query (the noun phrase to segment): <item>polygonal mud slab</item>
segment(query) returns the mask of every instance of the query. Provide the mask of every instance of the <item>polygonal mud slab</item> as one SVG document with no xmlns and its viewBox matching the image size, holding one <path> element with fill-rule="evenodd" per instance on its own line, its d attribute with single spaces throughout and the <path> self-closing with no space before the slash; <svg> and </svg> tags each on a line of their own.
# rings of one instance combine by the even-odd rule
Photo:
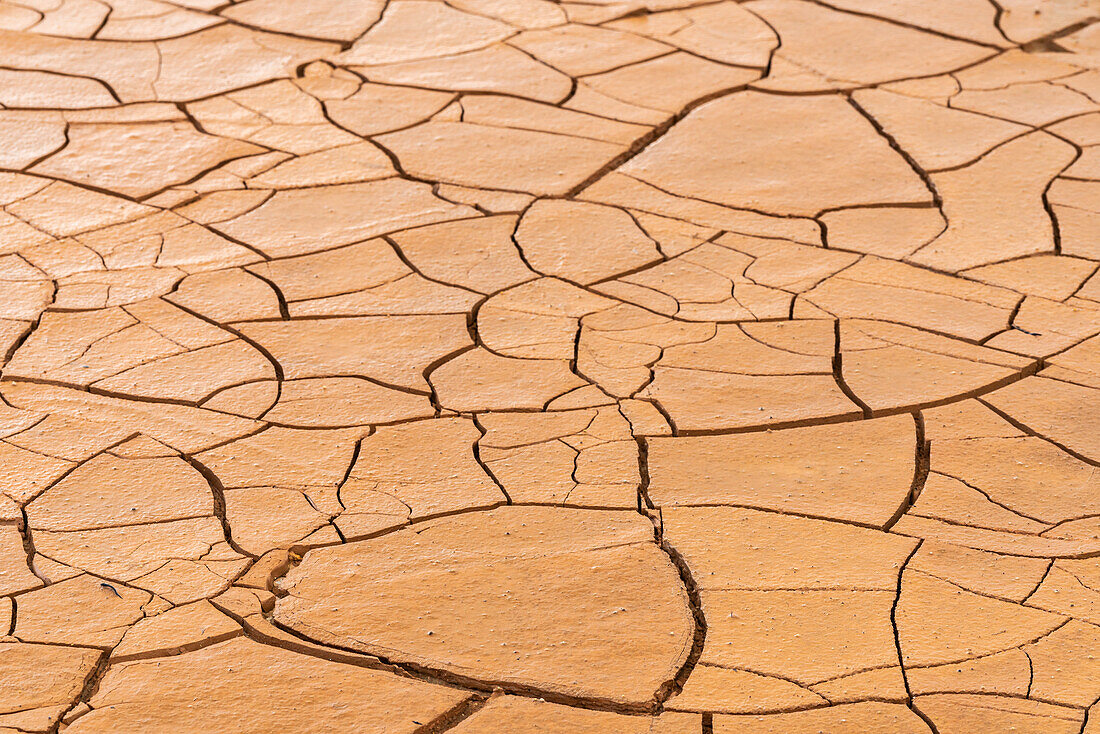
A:
<svg viewBox="0 0 1100 734">
<path fill-rule="evenodd" d="M 687 595 L 672 560 L 655 544 L 653 525 L 639 513 L 538 507 L 507 507 L 430 521 L 382 537 L 312 551 L 278 583 L 288 593 L 275 604 L 274 621 L 321 643 L 356 650 L 453 679 L 543 694 L 548 697 L 610 702 L 639 709 L 662 697 L 691 652 L 695 626 Z"/>
</svg>

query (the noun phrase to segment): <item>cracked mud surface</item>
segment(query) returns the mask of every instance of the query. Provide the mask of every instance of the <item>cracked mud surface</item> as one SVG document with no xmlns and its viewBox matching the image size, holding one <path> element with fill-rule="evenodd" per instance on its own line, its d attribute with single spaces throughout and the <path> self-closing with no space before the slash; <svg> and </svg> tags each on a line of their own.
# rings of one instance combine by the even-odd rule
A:
<svg viewBox="0 0 1100 734">
<path fill-rule="evenodd" d="M 1100 2 L 1096 0 L 239 0 L 0 0 L 0 733 L 293 732 L 656 734 L 962 734 L 997 731 L 1100 734 Z"/>
</svg>

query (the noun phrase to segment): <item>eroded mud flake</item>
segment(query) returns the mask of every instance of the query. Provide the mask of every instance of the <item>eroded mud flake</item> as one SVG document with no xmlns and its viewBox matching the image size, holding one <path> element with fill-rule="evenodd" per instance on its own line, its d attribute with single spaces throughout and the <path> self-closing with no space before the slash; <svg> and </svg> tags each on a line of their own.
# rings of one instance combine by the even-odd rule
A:
<svg viewBox="0 0 1100 734">
<path fill-rule="evenodd" d="M 509 507 L 434 520 L 378 538 L 310 552 L 280 584 L 289 594 L 276 602 L 275 620 L 319 642 L 347 647 L 483 685 L 493 684 L 568 700 L 600 701 L 638 708 L 652 702 L 678 672 L 690 650 L 695 628 L 686 593 L 672 560 L 654 543 L 652 524 L 637 513 L 538 507 Z"/>
</svg>

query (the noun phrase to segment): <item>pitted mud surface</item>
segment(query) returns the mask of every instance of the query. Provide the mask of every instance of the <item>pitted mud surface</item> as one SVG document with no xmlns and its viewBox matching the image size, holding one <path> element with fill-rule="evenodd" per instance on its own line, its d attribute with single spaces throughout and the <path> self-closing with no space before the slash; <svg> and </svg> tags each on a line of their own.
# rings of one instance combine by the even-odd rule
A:
<svg viewBox="0 0 1100 734">
<path fill-rule="evenodd" d="M 0 0 L 0 734 L 357 732 L 403 734 L 966 734 L 973 732 L 1100 734 L 1100 0 L 99 0 Z"/>
</svg>

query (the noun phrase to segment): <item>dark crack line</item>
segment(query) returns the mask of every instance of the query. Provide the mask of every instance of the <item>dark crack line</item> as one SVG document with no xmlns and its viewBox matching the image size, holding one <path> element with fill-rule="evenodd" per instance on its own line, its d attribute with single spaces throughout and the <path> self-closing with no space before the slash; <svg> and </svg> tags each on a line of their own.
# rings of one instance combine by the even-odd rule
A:
<svg viewBox="0 0 1100 734">
<path fill-rule="evenodd" d="M 576 708 L 632 715 L 656 713 L 659 704 L 656 699 L 649 703 L 627 703 L 604 697 L 571 695 L 533 685 L 507 680 L 487 678 L 476 678 L 442 668 L 437 668 L 408 661 L 401 661 L 377 653 L 367 652 L 333 642 L 321 642 L 271 616 L 267 621 L 284 633 L 300 640 L 309 645 L 329 649 L 362 659 L 366 666 L 393 672 L 401 671 L 408 677 L 464 690 L 491 693 L 497 690 L 513 695 L 544 700 Z M 280 646 L 277 641 L 267 643 Z"/>
<path fill-rule="evenodd" d="M 220 479 L 214 472 L 192 455 L 186 454 L 180 456 L 204 477 L 211 491 L 214 515 L 218 520 L 222 527 L 225 540 L 233 550 L 243 557 L 255 560 L 258 556 L 245 550 L 239 546 L 233 538 L 230 523 L 227 516 L 226 509 L 225 489 Z"/>
<path fill-rule="evenodd" d="M 834 354 L 832 360 L 832 375 L 837 386 L 850 401 L 861 410 L 864 418 L 870 418 L 874 413 L 873 409 L 858 396 L 846 382 L 843 372 L 843 356 L 841 340 L 841 332 L 840 319 L 835 319 L 834 324 Z"/>
<path fill-rule="evenodd" d="M 480 421 L 477 415 L 473 415 L 472 420 L 475 427 L 481 434 L 479 438 L 475 440 L 472 446 L 472 452 L 473 458 L 487 476 L 497 487 L 505 498 L 505 503 L 509 505 L 513 504 L 513 499 L 501 481 L 487 464 L 481 457 L 480 444 L 481 440 L 486 436 L 487 430 Z"/>
<path fill-rule="evenodd" d="M 925 487 L 930 469 L 930 454 L 931 442 L 927 439 L 923 414 L 919 411 L 914 411 L 913 415 L 914 419 L 916 441 L 914 461 L 914 476 L 910 489 L 902 503 L 892 518 L 885 523 L 882 529 L 888 531 L 913 507 Z"/>
<path fill-rule="evenodd" d="M 1078 460 L 1095 467 L 1100 467 L 1100 460 L 1090 458 L 1051 438 L 1044 436 L 1003 410 L 994 405 L 982 397 L 976 397 L 980 402 L 1014 427 L 1028 435 L 1042 440 L 1054 446 Z"/>
</svg>

